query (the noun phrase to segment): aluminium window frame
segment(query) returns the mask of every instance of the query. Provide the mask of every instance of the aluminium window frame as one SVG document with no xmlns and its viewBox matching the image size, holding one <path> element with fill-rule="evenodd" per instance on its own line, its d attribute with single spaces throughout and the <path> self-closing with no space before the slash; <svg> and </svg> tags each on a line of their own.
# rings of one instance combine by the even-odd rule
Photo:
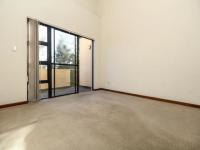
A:
<svg viewBox="0 0 200 150">
<path fill-rule="evenodd" d="M 79 59 L 80 43 L 79 45 L 80 38 L 84 38 L 90 40 L 92 43 L 92 62 L 92 80 L 91 91 L 94 91 L 94 46 L 95 40 L 92 39 L 85 36 L 84 36 L 70 32 L 54 26 L 49 25 L 45 23 L 39 21 L 39 25 L 41 25 L 45 26 L 51 30 L 52 29 L 53 29 L 54 49 L 53 47 L 54 55 L 54 63 L 52 63 L 51 57 L 48 56 L 49 61 L 51 61 L 47 64 L 51 66 L 51 69 L 47 69 L 51 71 L 52 71 L 52 65 L 54 68 L 54 80 L 53 78 L 54 86 L 53 85 L 54 89 L 53 91 L 54 93 L 53 95 L 55 96 L 52 96 L 52 85 L 48 87 L 50 87 L 48 90 L 50 91 L 47 93 L 50 93 L 48 98 L 46 99 L 50 98 L 63 96 L 72 95 L 70 94 L 75 94 L 79 93 L 79 89 L 80 83 L 79 79 L 80 79 L 80 63 Z M 75 36 L 76 41 L 75 44 L 75 64 L 65 64 L 55 63 L 55 49 L 56 51 L 55 44 L 55 32 L 56 30 L 61 32 Z M 56 65 L 60 65 L 65 66 L 75 67 L 75 92 L 73 93 L 60 95 L 58 96 L 55 93 L 55 69 Z M 48 44 L 51 49 L 49 53 L 51 53 L 50 55 L 52 54 L 51 51 L 52 49 L 51 44 L 51 37 L 52 33 L 48 34 L 48 42 L 50 36 L 50 41 Z M 52 79 L 49 75 L 52 76 L 52 72 L 49 72 L 48 75 L 49 73 L 48 78 L 51 78 L 51 80 L 47 79 L 51 82 L 49 83 L 52 84 Z M 39 42 L 39 44 L 46 46 L 47 43 L 45 42 Z"/>
</svg>

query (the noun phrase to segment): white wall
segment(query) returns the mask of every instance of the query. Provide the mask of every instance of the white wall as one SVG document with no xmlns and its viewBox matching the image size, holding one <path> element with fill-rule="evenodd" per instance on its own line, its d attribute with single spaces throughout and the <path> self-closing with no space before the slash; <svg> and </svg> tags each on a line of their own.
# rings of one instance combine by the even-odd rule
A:
<svg viewBox="0 0 200 150">
<path fill-rule="evenodd" d="M 99 14 L 101 14 L 99 5 L 101 0 L 74 0 L 76 3 L 86 8 L 90 11 L 99 16 L 101 15 Z"/>
<path fill-rule="evenodd" d="M 92 87 L 92 41 L 84 38 L 81 38 L 79 42 L 80 43 L 79 52 L 79 60 L 80 64 L 79 69 L 80 75 L 79 73 L 80 81 L 80 85 L 83 86 Z"/>
<path fill-rule="evenodd" d="M 196 104 L 200 104 L 200 0 L 108 0 L 110 1 L 103 0 L 102 11 L 102 18 L 101 22 L 102 26 L 102 66 L 101 71 L 103 88 L 106 88 L 144 95 L 157 97 Z"/>
<path fill-rule="evenodd" d="M 0 105 L 18 102 L 26 100 L 27 92 L 26 82 L 27 62 L 27 52 L 26 43 L 27 37 L 26 18 L 27 16 L 38 19 L 47 23 L 69 30 L 73 31 L 92 38 L 96 39 L 95 55 L 95 87 L 98 88 L 99 82 L 99 72 L 97 68 L 99 68 L 99 61 L 97 57 L 99 54 L 99 30 L 100 20 L 97 14 L 94 13 L 91 8 L 96 7 L 93 2 L 90 6 L 91 1 L 88 0 L 84 3 L 87 5 L 82 5 L 81 1 L 77 0 L 76 1 L 72 0 L 19 0 L 15 1 L 11 0 L 0 0 L 0 19 L 1 17 L 0 26 L 0 62 L 1 66 L 0 77 Z M 15 44 L 17 47 L 17 53 L 12 52 L 12 49 Z"/>
</svg>

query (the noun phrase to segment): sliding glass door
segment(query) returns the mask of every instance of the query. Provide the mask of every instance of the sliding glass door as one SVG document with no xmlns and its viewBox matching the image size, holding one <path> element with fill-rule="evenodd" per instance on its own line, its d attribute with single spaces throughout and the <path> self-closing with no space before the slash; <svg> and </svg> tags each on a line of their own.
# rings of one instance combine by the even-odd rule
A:
<svg viewBox="0 0 200 150">
<path fill-rule="evenodd" d="M 78 37 L 75 35 L 70 34 L 64 31 L 48 26 L 49 25 L 40 24 L 39 27 L 39 63 L 40 61 L 39 68 L 40 91 L 40 95 L 41 99 L 54 97 L 71 94 L 76 93 L 78 93 L 78 80 L 79 82 L 78 71 L 79 67 L 78 62 Z"/>
<path fill-rule="evenodd" d="M 53 72 L 53 76 L 52 80 L 53 86 L 52 90 L 53 96 L 57 96 L 75 93 L 78 92 L 78 85 L 77 80 L 78 82 L 77 71 L 78 67 L 77 50 L 77 37 L 74 35 L 69 34 L 65 32 L 55 29 L 53 29 L 54 33 L 53 32 L 54 38 L 53 36 L 54 44 L 54 50 L 52 53 L 53 57 L 52 58 Z"/>
</svg>

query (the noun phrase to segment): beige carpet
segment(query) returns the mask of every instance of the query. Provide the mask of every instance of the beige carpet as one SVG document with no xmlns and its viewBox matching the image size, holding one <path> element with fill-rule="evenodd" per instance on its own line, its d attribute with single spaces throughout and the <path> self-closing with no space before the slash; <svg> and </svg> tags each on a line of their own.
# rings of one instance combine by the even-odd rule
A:
<svg viewBox="0 0 200 150">
<path fill-rule="evenodd" d="M 98 91 L 62 97 L 31 104 L 0 110 L 0 150 L 200 150 L 200 109 L 193 108 L 160 102 L 108 92 Z"/>
</svg>

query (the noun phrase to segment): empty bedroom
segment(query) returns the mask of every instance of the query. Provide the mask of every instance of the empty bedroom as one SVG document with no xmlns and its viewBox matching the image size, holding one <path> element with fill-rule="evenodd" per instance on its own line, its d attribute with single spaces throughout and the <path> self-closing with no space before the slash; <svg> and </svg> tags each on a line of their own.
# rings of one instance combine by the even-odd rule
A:
<svg viewBox="0 0 200 150">
<path fill-rule="evenodd" d="M 1 65 L 0 78 L 0 150 L 126 150 L 200 150 L 200 145 L 200 9 L 200 0 L 194 0 L 59 0 L 20 0 L 16 1 L 10 0 L 0 0 L 0 61 Z"/>
</svg>

